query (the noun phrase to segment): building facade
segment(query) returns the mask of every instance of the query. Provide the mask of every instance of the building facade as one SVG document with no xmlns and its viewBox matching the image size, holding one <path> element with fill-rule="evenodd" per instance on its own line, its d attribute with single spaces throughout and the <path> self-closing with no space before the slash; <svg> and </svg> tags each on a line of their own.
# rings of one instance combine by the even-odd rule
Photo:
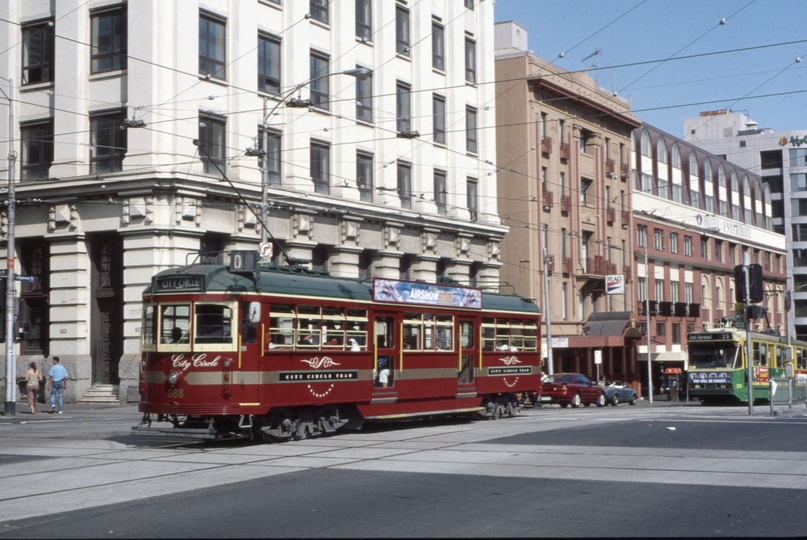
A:
<svg viewBox="0 0 807 540">
<path fill-rule="evenodd" d="M 501 277 L 520 294 L 538 300 L 544 307 L 544 319 L 550 323 L 553 363 L 545 368 L 548 373 L 567 371 L 623 380 L 639 387 L 634 343 L 640 335 L 636 326 L 634 290 L 628 285 L 621 294 L 606 294 L 606 275 L 623 276 L 625 283 L 632 283 L 633 248 L 630 170 L 630 135 L 642 122 L 629 111 L 629 102 L 599 87 L 586 73 L 570 73 L 528 51 L 527 30 L 512 21 L 496 24 L 496 105 L 499 212 L 510 231 L 503 242 Z M 546 249 L 546 275 L 543 267 Z"/>
<path fill-rule="evenodd" d="M 773 229 L 786 237 L 788 289 L 792 295 L 792 307 L 788 314 L 789 321 L 786 327 L 791 337 L 807 341 L 807 130 L 778 132 L 770 128 L 762 128 L 745 113 L 728 110 L 702 112 L 699 117 L 684 120 L 684 139 L 745 168 L 757 173 L 770 190 L 773 222 Z"/>
<path fill-rule="evenodd" d="M 69 399 L 79 399 L 96 385 L 116 386 L 121 401 L 136 401 L 142 292 L 156 272 L 198 260 L 223 261 L 229 249 L 256 249 L 264 236 L 271 242 L 277 265 L 294 261 L 341 276 L 381 276 L 432 281 L 442 278 L 493 289 L 499 287 L 500 245 L 507 229 L 498 218 L 493 118 L 493 2 L 438 0 L 430 2 L 357 0 L 349 2 L 270 0 L 143 1 L 11 0 L 0 5 L 2 22 L 0 71 L 14 97 L 1 105 L 12 107 L 14 122 L 0 128 L 0 140 L 17 156 L 13 178 L 17 202 L 14 230 L 17 272 L 36 279 L 19 287 L 20 321 L 26 327 L 18 345 L 17 374 L 32 360 L 44 368 L 54 354 L 60 356 L 70 375 Z M 3 215 L 0 249 L 7 249 L 8 215 Z"/>
<path fill-rule="evenodd" d="M 665 371 L 685 372 L 687 367 L 686 338 L 688 333 L 716 327 L 735 315 L 735 267 L 745 261 L 762 264 L 765 283 L 765 306 L 768 310 L 766 318 L 753 321 L 753 329 L 761 331 L 771 330 L 785 335 L 784 293 L 786 285 L 786 253 L 784 236 L 774 230 L 773 218 L 774 212 L 769 186 L 762 177 L 703 149 L 645 124 L 633 132 L 632 164 L 634 186 L 632 200 L 636 236 L 634 257 L 636 270 L 635 294 L 640 321 L 646 332 L 639 346 L 643 387 L 648 385 L 647 361 L 649 356 L 654 393 L 660 393 Z"/>
</svg>

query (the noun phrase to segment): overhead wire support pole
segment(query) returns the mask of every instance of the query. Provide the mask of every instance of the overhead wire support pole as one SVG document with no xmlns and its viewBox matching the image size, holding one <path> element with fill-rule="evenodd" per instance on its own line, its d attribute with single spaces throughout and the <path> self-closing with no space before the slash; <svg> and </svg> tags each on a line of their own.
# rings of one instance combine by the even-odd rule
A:
<svg viewBox="0 0 807 540">
<path fill-rule="evenodd" d="M 649 266 L 648 255 L 649 247 L 647 235 L 645 233 L 645 278 L 646 284 L 645 288 L 646 330 L 646 350 L 647 358 L 648 380 L 648 385 L 649 401 L 651 405 L 653 402 L 653 392 L 651 354 L 650 350 L 651 346 L 651 319 L 649 293 Z"/>
<path fill-rule="evenodd" d="M 15 343 L 15 194 L 15 168 L 16 154 L 14 150 L 14 121 L 13 106 L 14 96 L 12 79 L 7 79 L 8 85 L 8 94 L 4 96 L 8 101 L 9 112 L 8 121 L 8 191 L 7 214 L 7 252 L 5 346 L 6 374 L 5 416 L 16 416 L 16 403 L 17 397 Z"/>
<path fill-rule="evenodd" d="M 748 400 L 748 414 L 753 416 L 753 363 L 751 341 L 751 335 L 749 315 L 750 297 L 750 254 L 744 253 L 743 270 L 745 286 L 744 305 L 744 317 L 746 333 L 746 352 Z"/>
<path fill-rule="evenodd" d="M 549 259 L 545 245 L 543 248 L 543 274 L 544 302 L 544 319 L 546 327 L 547 359 L 547 374 L 551 376 L 554 373 L 553 368 L 553 360 L 552 341 L 550 309 L 550 297 L 548 285 L 548 267 Z M 549 224 L 543 223 L 544 230 L 547 230 Z"/>
</svg>

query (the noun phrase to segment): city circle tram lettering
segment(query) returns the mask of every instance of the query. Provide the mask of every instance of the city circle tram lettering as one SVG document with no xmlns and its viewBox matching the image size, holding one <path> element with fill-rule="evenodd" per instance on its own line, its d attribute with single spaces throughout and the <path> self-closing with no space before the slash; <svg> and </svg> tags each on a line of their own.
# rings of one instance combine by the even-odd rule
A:
<svg viewBox="0 0 807 540">
<path fill-rule="evenodd" d="M 278 380 L 280 382 L 298 383 L 307 382 L 328 382 L 351 381 L 358 380 L 358 371 L 327 371 L 323 372 L 301 371 L 291 371 L 289 372 L 280 372 Z"/>
<path fill-rule="evenodd" d="M 488 375 L 501 375 L 528 374 L 532 374 L 532 366 L 521 366 L 517 367 L 489 367 L 487 371 Z"/>
</svg>

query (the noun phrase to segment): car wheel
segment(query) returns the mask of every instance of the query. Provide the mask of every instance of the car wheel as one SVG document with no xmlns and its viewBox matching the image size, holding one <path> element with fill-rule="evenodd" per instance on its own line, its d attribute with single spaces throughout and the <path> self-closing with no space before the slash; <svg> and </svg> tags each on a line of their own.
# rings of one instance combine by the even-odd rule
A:
<svg viewBox="0 0 807 540">
<path fill-rule="evenodd" d="M 614 393 L 611 399 L 611 405 L 616 406 L 619 404 L 619 398 L 618 394 Z"/>
<path fill-rule="evenodd" d="M 635 394 L 633 395 L 632 395 L 630 400 L 629 403 L 632 406 L 636 404 L 637 399 Z"/>
<path fill-rule="evenodd" d="M 596 403 L 597 407 L 604 407 L 607 403 L 605 394 L 604 393 L 600 393 L 599 395 Z"/>
<path fill-rule="evenodd" d="M 578 392 L 573 398 L 572 404 L 571 402 L 572 407 L 576 408 L 580 407 L 581 403 L 582 403 L 580 394 Z"/>
</svg>

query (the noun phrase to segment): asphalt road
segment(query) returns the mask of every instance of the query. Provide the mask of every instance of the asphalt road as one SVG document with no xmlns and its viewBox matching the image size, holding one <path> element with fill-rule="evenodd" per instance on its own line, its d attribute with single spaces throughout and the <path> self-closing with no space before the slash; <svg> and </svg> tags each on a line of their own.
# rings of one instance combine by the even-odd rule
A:
<svg viewBox="0 0 807 540">
<path fill-rule="evenodd" d="M 805 536 L 807 516 L 802 510 L 807 494 L 807 409 L 797 409 L 794 415 L 769 417 L 765 408 L 750 418 L 746 409 L 688 406 L 620 407 L 526 410 L 519 418 L 482 422 L 443 420 L 376 426 L 363 431 L 314 440 L 271 445 L 233 441 L 200 444 L 131 436 L 127 430 L 138 420 L 133 408 L 67 410 L 63 416 L 0 418 L 0 538 L 131 537 L 388 537 Z"/>
</svg>

